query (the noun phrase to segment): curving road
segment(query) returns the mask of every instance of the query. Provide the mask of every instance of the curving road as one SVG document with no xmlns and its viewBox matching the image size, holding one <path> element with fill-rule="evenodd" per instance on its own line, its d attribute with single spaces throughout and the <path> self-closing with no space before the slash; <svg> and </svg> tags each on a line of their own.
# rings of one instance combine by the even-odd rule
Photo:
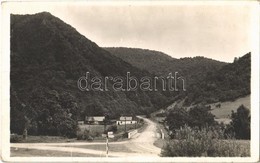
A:
<svg viewBox="0 0 260 163">
<path fill-rule="evenodd" d="M 150 120 L 146 118 L 141 117 L 137 117 L 143 119 L 147 125 L 147 127 L 140 133 L 135 134 L 132 138 L 126 141 L 116 142 L 110 142 L 109 144 L 121 146 L 123 145 L 129 150 L 123 151 L 123 150 L 119 152 L 109 151 L 109 156 L 115 157 L 119 157 L 140 156 L 159 157 L 159 155 L 161 151 L 161 149 L 153 145 L 157 138 L 156 137 L 156 124 Z M 105 155 L 105 149 L 96 150 L 90 149 L 87 148 L 88 145 L 104 145 L 104 143 L 102 142 L 94 142 L 90 143 L 84 142 L 73 142 L 69 143 L 11 143 L 11 147 L 18 148 L 22 148 L 31 149 L 57 151 L 78 153 L 89 154 L 95 155 L 99 157 L 104 157 Z M 84 146 L 84 148 L 83 148 L 79 146 Z M 129 152 L 130 149 L 133 152 Z"/>
<path fill-rule="evenodd" d="M 143 132 L 137 134 L 137 136 L 132 139 L 130 139 L 126 146 L 133 151 L 137 152 L 138 153 L 143 156 L 148 154 L 150 155 L 159 156 L 161 149 L 155 146 L 154 147 L 154 142 L 157 140 L 156 135 L 157 134 L 156 130 L 157 128 L 155 123 L 150 120 L 146 118 L 138 117 L 139 118 L 143 119 L 148 125 Z"/>
</svg>

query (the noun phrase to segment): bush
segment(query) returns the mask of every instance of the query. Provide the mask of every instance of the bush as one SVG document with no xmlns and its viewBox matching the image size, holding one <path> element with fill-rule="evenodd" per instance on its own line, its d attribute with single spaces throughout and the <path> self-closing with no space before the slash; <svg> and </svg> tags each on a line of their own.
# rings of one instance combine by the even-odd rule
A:
<svg viewBox="0 0 260 163">
<path fill-rule="evenodd" d="M 128 138 L 128 134 L 129 133 L 125 132 L 124 131 L 123 138 Z"/>
<path fill-rule="evenodd" d="M 158 113 L 154 116 L 159 117 L 165 117 L 166 115 L 166 113 Z"/>
<path fill-rule="evenodd" d="M 250 152 L 249 151 L 249 146 L 248 148 L 244 148 L 234 140 L 231 139 L 227 140 L 220 140 L 224 137 L 223 131 L 216 131 L 209 128 L 203 128 L 200 130 L 193 129 L 189 127 L 185 126 L 184 128 L 177 131 L 176 132 L 175 140 L 172 140 L 165 145 L 162 150 L 161 155 L 165 157 L 189 156 L 196 157 L 200 156 L 219 157 L 219 156 L 224 157 L 245 156 L 249 156 Z"/>
<path fill-rule="evenodd" d="M 210 114 L 210 108 L 203 105 L 198 105 L 194 107 L 193 107 L 188 110 L 184 108 L 181 108 L 177 107 L 171 110 L 167 117 L 166 118 L 167 125 L 169 126 L 169 130 L 174 133 L 175 131 L 179 129 L 185 125 L 189 125 L 187 126 L 202 128 L 206 126 L 213 126 L 217 124 L 214 120 L 214 116 L 211 112 Z"/>
<path fill-rule="evenodd" d="M 109 126 L 107 130 L 107 132 L 111 132 L 112 131 L 114 133 L 118 132 L 117 131 L 117 125 L 111 125 L 113 126 Z"/>
<path fill-rule="evenodd" d="M 16 134 L 11 134 L 10 137 L 10 142 L 12 143 L 16 143 L 21 141 L 21 138 Z"/>
<path fill-rule="evenodd" d="M 84 132 L 78 132 L 77 136 L 77 140 L 87 140 L 92 141 L 94 138 L 90 135 L 90 131 L 86 129 L 85 128 Z"/>
<path fill-rule="evenodd" d="M 250 110 L 248 109 L 243 105 L 241 105 L 237 110 L 237 112 L 233 112 L 233 110 L 231 116 L 232 120 L 230 126 L 231 127 L 230 130 L 234 132 L 237 139 L 250 139 L 250 118 L 251 120 L 250 114 Z"/>
</svg>

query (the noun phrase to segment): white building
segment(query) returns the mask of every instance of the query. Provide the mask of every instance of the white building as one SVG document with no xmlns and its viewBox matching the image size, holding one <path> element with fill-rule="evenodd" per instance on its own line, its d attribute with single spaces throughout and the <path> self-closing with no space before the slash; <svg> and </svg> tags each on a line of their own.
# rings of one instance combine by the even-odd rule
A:
<svg viewBox="0 0 260 163">
<path fill-rule="evenodd" d="M 86 116 L 85 118 L 85 122 L 88 124 L 102 124 L 105 118 L 104 116 L 88 116 L 90 117 Z"/>
<path fill-rule="evenodd" d="M 132 124 L 136 124 L 137 122 L 135 119 L 134 121 L 132 117 L 125 116 L 121 116 L 119 119 L 119 120 L 116 121 L 116 124 L 119 125 Z"/>
</svg>

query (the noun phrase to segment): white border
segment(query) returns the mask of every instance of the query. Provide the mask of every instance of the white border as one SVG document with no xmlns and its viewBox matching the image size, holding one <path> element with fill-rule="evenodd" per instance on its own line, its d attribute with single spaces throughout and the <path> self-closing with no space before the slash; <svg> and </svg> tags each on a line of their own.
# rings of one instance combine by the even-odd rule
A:
<svg viewBox="0 0 260 163">
<path fill-rule="evenodd" d="M 239 4 L 249 4 L 254 6 L 252 12 L 253 16 L 251 21 L 254 22 L 254 26 L 252 27 L 250 35 L 252 36 L 252 53 L 251 92 L 251 142 L 251 157 L 228 157 L 230 158 L 222 157 L 181 157 L 163 158 L 141 157 L 110 158 L 79 157 L 10 157 L 10 135 L 9 131 L 10 125 L 10 104 L 9 100 L 10 94 L 10 26 L 10 13 L 12 13 L 14 5 L 17 3 L 13 1 L 1 3 L 1 24 L 2 22 L 1 31 L 1 70 L 0 75 L 1 87 L 1 131 L 2 157 L 3 161 L 20 162 L 37 162 L 41 161 L 48 162 L 87 162 L 106 162 L 104 161 L 113 162 L 255 162 L 259 161 L 259 35 L 260 37 L 259 28 L 259 3 L 256 1 L 238 1 L 234 2 L 226 1 L 165 1 L 115 1 L 104 1 L 100 2 L 92 1 L 73 1 L 73 3 L 86 3 L 92 5 L 217 5 L 224 4 L 228 5 Z M 53 1 L 52 4 L 62 5 L 72 3 L 72 1 L 61 2 Z M 44 3 L 39 1 L 36 3 Z"/>
</svg>

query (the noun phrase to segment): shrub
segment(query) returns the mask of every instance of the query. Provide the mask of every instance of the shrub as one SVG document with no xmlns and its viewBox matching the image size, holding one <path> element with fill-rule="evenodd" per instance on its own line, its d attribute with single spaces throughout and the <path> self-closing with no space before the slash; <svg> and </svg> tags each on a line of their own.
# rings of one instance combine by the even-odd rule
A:
<svg viewBox="0 0 260 163">
<path fill-rule="evenodd" d="M 124 138 L 128 138 L 128 133 L 126 132 L 124 132 L 122 136 Z"/>
<path fill-rule="evenodd" d="M 16 143 L 21 141 L 21 138 L 16 134 L 11 134 L 10 137 L 10 142 L 12 143 Z"/>
<path fill-rule="evenodd" d="M 158 113 L 154 116 L 159 117 L 165 117 L 166 115 L 166 113 Z"/>
<path fill-rule="evenodd" d="M 198 105 L 194 107 L 189 110 L 189 118 L 190 116 L 189 126 L 193 127 L 196 126 L 202 128 L 200 127 L 205 127 L 205 125 L 207 125 L 211 126 L 215 124 L 214 117 L 214 116 L 210 111 L 209 113 L 210 109 L 210 108 L 207 107 L 203 105 Z"/>
<path fill-rule="evenodd" d="M 167 123 L 169 126 L 169 130 L 171 130 L 173 132 L 186 124 L 188 124 L 190 120 L 189 119 L 188 113 L 185 109 L 181 108 L 179 108 L 177 107 L 170 111 L 170 112 L 166 118 Z"/>
<path fill-rule="evenodd" d="M 112 130 L 113 133 L 117 132 L 117 125 L 111 125 L 113 126 L 109 126 L 107 130 L 107 132 L 111 132 Z"/>
<path fill-rule="evenodd" d="M 230 130 L 234 132 L 237 139 L 250 139 L 250 118 L 251 120 L 250 114 L 250 110 L 248 109 L 243 105 L 241 105 L 237 110 L 237 112 L 232 112 L 231 116 L 232 120 L 230 125 L 231 129 Z"/>
<path fill-rule="evenodd" d="M 193 107 L 188 110 L 184 108 L 181 108 L 177 107 L 172 110 L 171 110 L 166 119 L 167 125 L 169 126 L 169 130 L 173 133 L 175 133 L 175 130 L 177 130 L 185 125 L 190 125 L 188 126 L 202 128 L 206 126 L 212 126 L 216 125 L 216 122 L 214 120 L 214 115 L 208 111 L 210 111 L 210 108 L 203 105 L 198 105 L 194 107 Z"/>
<path fill-rule="evenodd" d="M 165 145 L 162 150 L 161 155 L 165 157 L 188 156 L 198 157 L 203 156 L 215 157 L 220 156 L 224 157 L 245 156 L 249 156 L 249 146 L 248 148 L 244 148 L 234 140 L 231 139 L 227 140 L 220 140 L 224 137 L 223 131 L 217 131 L 212 128 L 203 128 L 199 130 L 197 129 L 193 129 L 189 127 L 185 126 L 185 127 L 177 131 L 176 130 L 175 140 L 172 140 Z"/>
<path fill-rule="evenodd" d="M 90 134 L 90 131 L 86 129 L 85 128 L 84 132 L 78 132 L 77 137 L 78 140 L 93 140 L 93 138 Z"/>
</svg>

